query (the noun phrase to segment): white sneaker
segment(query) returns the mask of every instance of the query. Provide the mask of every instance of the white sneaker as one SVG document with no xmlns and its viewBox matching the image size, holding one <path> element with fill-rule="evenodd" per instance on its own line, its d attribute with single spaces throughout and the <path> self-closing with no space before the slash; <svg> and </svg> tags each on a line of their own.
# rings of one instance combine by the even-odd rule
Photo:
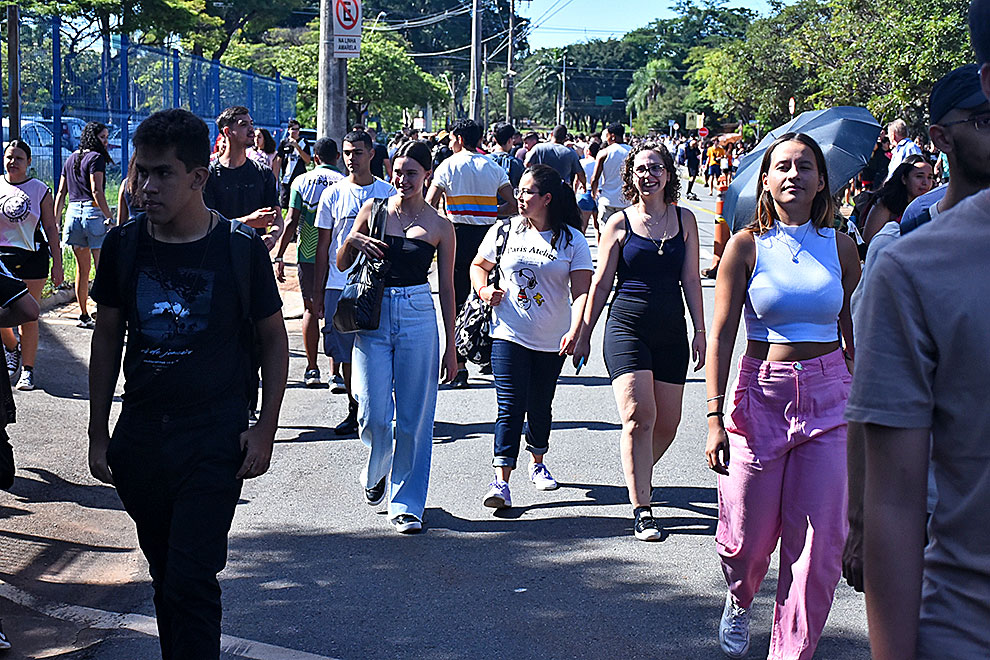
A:
<svg viewBox="0 0 990 660">
<path fill-rule="evenodd" d="M 750 646 L 750 614 L 749 610 L 738 606 L 732 598 L 731 593 L 727 593 L 726 600 L 719 627 L 719 641 L 722 651 L 730 658 L 737 659 L 744 658 L 748 653 Z"/>
<path fill-rule="evenodd" d="M 534 463 L 529 465 L 529 473 L 530 479 L 537 489 L 546 491 L 558 489 L 558 485 L 548 469 L 543 463 Z"/>
<path fill-rule="evenodd" d="M 490 484 L 490 488 L 483 501 L 484 506 L 497 509 L 507 508 L 511 507 L 511 497 L 509 487 L 507 482 L 496 479 Z"/>
<path fill-rule="evenodd" d="M 24 368 L 21 373 L 16 385 L 16 389 L 23 391 L 30 391 L 35 389 L 33 378 L 33 370 L 26 368 Z"/>
</svg>

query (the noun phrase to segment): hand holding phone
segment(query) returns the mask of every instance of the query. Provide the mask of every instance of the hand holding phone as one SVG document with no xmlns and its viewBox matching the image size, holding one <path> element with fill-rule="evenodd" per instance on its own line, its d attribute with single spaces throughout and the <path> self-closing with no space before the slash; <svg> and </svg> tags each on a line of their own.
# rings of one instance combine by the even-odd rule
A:
<svg viewBox="0 0 990 660">
<path fill-rule="evenodd" d="M 576 369 L 575 375 L 579 375 L 586 361 L 586 359 L 583 355 L 579 360 Z"/>
</svg>

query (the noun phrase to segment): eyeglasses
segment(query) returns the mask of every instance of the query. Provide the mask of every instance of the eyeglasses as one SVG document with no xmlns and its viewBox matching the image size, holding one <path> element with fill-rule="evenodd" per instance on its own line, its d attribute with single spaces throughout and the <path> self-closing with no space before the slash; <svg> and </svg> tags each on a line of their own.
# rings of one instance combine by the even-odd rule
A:
<svg viewBox="0 0 990 660">
<path fill-rule="evenodd" d="M 666 170 L 663 164 L 652 164 L 648 166 L 639 166 L 634 169 L 634 173 L 640 176 L 650 175 L 659 176 Z"/>
<path fill-rule="evenodd" d="M 966 119 L 950 122 L 938 124 L 944 128 L 960 124 L 973 123 L 974 129 L 979 132 L 990 131 L 990 113 L 986 113 L 975 116 L 972 116 Z"/>
<path fill-rule="evenodd" d="M 537 196 L 541 194 L 540 191 L 523 188 L 516 189 L 515 196 L 519 197 L 523 195 Z"/>
</svg>

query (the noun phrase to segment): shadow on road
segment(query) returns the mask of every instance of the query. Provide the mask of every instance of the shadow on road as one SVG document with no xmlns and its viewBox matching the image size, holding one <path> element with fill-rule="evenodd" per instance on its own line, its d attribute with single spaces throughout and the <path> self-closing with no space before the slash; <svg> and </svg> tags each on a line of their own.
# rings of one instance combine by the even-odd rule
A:
<svg viewBox="0 0 990 660">
<path fill-rule="evenodd" d="M 43 468 L 30 467 L 20 471 L 36 474 L 40 480 L 17 477 L 13 486 L 8 492 L 18 497 L 20 502 L 27 504 L 58 502 L 74 503 L 87 508 L 123 511 L 123 506 L 113 487 L 99 484 L 75 484 Z"/>
</svg>

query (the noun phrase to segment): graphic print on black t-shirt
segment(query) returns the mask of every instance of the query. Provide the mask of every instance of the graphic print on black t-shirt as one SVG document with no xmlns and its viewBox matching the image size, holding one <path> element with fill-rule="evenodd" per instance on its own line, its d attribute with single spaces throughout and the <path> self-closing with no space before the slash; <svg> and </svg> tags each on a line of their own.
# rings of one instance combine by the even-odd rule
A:
<svg viewBox="0 0 990 660">
<path fill-rule="evenodd" d="M 214 286 L 214 272 L 199 269 L 183 268 L 162 272 L 152 269 L 142 268 L 138 271 L 136 285 L 136 311 L 139 330 L 142 336 L 142 355 L 145 365 L 157 371 L 173 365 L 182 358 L 192 353 L 197 334 L 207 330 Z"/>
</svg>

